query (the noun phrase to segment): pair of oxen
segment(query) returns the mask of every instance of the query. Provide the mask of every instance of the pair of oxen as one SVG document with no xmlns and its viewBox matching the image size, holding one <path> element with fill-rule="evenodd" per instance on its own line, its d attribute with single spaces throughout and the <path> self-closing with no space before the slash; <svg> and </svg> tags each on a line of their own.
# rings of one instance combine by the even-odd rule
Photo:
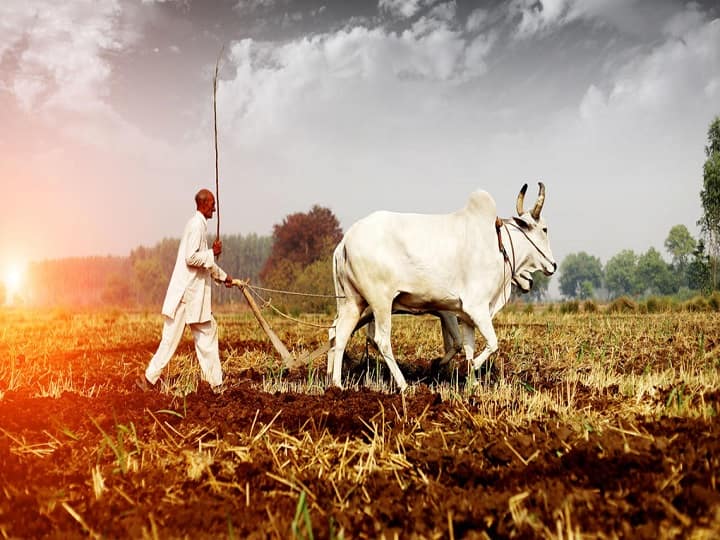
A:
<svg viewBox="0 0 720 540">
<path fill-rule="evenodd" d="M 408 386 L 393 354 L 391 344 L 391 314 L 396 313 L 434 313 L 441 319 L 446 351 L 441 363 L 447 363 L 462 347 L 468 360 L 476 371 L 497 350 L 498 344 L 492 321 L 497 312 L 508 302 L 513 285 L 523 292 L 531 290 L 533 273 L 539 270 L 550 276 L 557 268 L 550 248 L 547 225 L 541 215 L 545 197 L 545 187 L 540 181 L 537 201 L 530 211 L 524 211 L 525 184 L 520 191 L 516 203 L 517 216 L 507 219 L 498 218 L 494 199 L 485 191 L 479 190 L 472 193 L 466 206 L 452 214 L 428 215 L 380 211 L 369 215 L 352 225 L 334 251 L 333 274 L 337 299 L 337 316 L 330 332 L 331 349 L 328 355 L 327 376 L 332 384 L 342 387 L 341 373 L 344 351 L 352 332 L 369 323 L 368 333 L 385 361 L 400 391 Z M 478 356 L 474 356 L 474 331 L 477 327 L 487 343 Z"/>
</svg>

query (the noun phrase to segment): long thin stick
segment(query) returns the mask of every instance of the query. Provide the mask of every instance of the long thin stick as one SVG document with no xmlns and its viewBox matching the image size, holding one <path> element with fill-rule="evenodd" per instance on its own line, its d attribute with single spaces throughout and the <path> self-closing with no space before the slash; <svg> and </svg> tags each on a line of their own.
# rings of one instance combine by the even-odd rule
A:
<svg viewBox="0 0 720 540">
<path fill-rule="evenodd" d="M 216 99 L 218 76 L 220 58 L 221 58 L 224 51 L 224 44 L 217 58 L 215 69 L 213 83 L 213 105 L 214 127 L 215 166 L 215 174 L 216 192 L 215 197 L 216 201 L 217 223 L 216 236 L 216 240 L 219 240 L 220 236 L 220 213 L 219 190 L 218 150 L 217 121 L 217 110 Z"/>
</svg>

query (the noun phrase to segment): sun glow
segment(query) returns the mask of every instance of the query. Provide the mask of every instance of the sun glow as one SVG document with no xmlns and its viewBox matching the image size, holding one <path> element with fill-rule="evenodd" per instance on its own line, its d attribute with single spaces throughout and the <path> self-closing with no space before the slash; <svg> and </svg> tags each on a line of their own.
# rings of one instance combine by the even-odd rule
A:
<svg viewBox="0 0 720 540">
<path fill-rule="evenodd" d="M 3 277 L 3 280 L 5 288 L 5 302 L 10 305 L 20 292 L 23 282 L 24 273 L 23 268 L 20 264 L 12 264 L 6 267 Z"/>
</svg>

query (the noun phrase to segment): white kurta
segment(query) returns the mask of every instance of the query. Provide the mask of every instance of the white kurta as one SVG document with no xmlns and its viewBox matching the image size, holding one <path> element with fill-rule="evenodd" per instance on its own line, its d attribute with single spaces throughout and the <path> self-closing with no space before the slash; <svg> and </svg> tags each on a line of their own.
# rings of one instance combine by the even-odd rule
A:
<svg viewBox="0 0 720 540">
<path fill-rule="evenodd" d="M 211 317 L 211 286 L 213 278 L 221 281 L 226 278 L 226 273 L 215 264 L 213 250 L 208 248 L 206 236 L 207 230 L 207 219 L 197 210 L 186 225 L 180 244 L 175 265 L 162 308 L 162 314 L 173 319 L 181 298 L 186 302 L 185 320 L 187 324 L 209 321 Z"/>
<path fill-rule="evenodd" d="M 190 326 L 194 340 L 196 353 L 201 369 L 203 378 L 213 386 L 222 384 L 223 376 L 219 357 L 217 325 L 211 313 L 211 279 L 224 280 L 227 274 L 215 264 L 213 250 L 208 248 L 206 236 L 207 224 L 206 219 L 198 210 L 187 223 L 181 240 L 175 265 L 161 312 L 165 317 L 161 341 L 156 352 L 146 369 L 145 376 L 152 384 L 156 383 L 162 371 L 174 354 L 182 336 L 186 324 Z"/>
</svg>

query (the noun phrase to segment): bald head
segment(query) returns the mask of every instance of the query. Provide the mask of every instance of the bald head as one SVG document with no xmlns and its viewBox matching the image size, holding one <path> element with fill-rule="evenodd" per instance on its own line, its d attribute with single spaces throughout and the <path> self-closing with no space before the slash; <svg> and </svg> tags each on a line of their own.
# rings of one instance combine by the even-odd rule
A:
<svg viewBox="0 0 720 540">
<path fill-rule="evenodd" d="M 212 192 L 206 189 L 202 189 L 195 194 L 196 209 L 204 215 L 206 219 L 210 219 L 215 211 L 215 198 Z"/>
</svg>

